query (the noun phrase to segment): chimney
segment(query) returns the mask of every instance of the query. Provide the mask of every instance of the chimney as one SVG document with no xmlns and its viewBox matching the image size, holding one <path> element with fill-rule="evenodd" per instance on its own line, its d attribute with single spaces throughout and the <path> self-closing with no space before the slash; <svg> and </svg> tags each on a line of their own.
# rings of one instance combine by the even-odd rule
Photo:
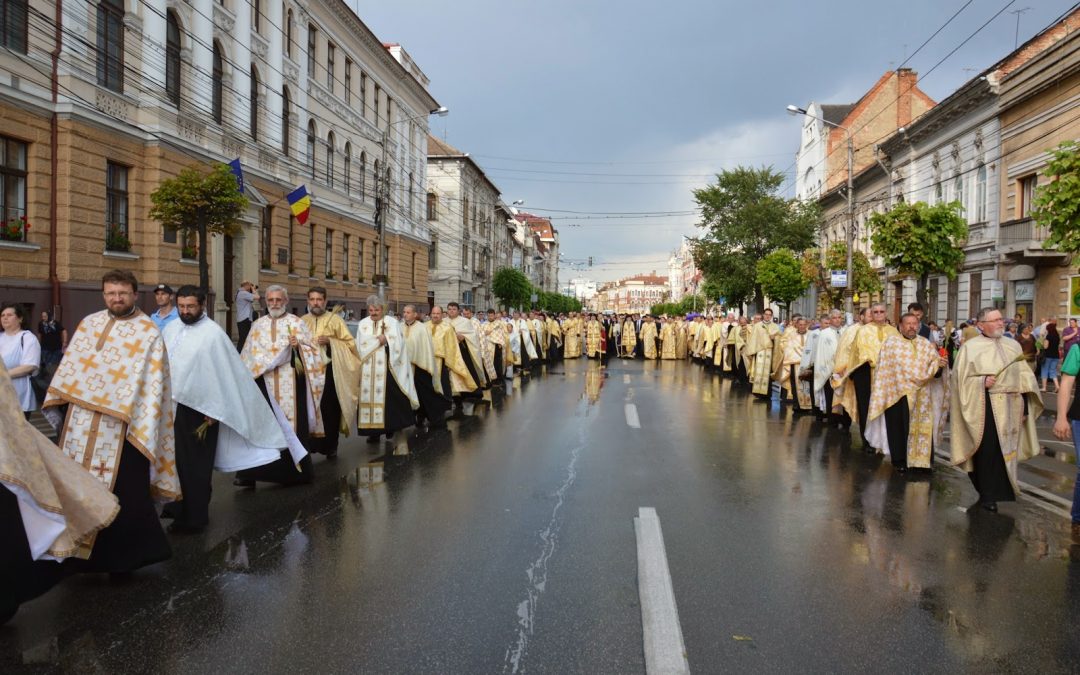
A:
<svg viewBox="0 0 1080 675">
<path fill-rule="evenodd" d="M 916 85 L 918 80 L 917 74 L 911 68 L 901 68 L 897 70 L 897 85 L 898 89 L 897 100 L 897 120 L 896 124 L 897 128 L 910 126 L 912 119 L 912 91 Z"/>
</svg>

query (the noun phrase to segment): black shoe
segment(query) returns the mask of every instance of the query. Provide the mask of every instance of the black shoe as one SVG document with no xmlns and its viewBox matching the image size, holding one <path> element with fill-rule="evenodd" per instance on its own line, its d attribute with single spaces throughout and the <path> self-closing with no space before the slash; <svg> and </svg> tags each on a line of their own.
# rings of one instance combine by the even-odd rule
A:
<svg viewBox="0 0 1080 675">
<path fill-rule="evenodd" d="M 336 460 L 338 456 L 337 450 L 332 452 L 326 453 L 325 458 L 327 460 Z"/>
<path fill-rule="evenodd" d="M 17 604 L 13 604 L 8 607 L 0 607 L 0 626 L 3 626 L 13 618 L 17 612 L 19 607 Z"/>
<path fill-rule="evenodd" d="M 233 485 L 237 487 L 252 489 L 256 488 L 256 481 L 249 479 L 240 479 L 238 478 L 233 480 Z"/>
<path fill-rule="evenodd" d="M 368 437 L 365 443 L 374 445 L 379 443 L 381 439 L 381 435 L 377 434 Z"/>
<path fill-rule="evenodd" d="M 174 522 L 167 527 L 167 531 L 172 534 L 197 534 L 201 533 L 205 530 L 205 526 L 199 527 L 185 525 L 178 522 Z"/>
<path fill-rule="evenodd" d="M 897 472 L 901 474 L 905 474 L 907 471 L 907 467 L 901 466 L 897 466 L 893 468 L 895 468 Z"/>
<path fill-rule="evenodd" d="M 992 513 L 998 513 L 998 508 L 996 502 L 988 501 L 984 502 L 980 500 L 979 505 L 984 509 Z"/>
</svg>

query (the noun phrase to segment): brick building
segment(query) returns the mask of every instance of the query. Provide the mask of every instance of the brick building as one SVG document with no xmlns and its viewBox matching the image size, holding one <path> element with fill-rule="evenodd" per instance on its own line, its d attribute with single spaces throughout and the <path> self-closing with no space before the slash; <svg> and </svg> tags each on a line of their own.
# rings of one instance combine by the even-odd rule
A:
<svg viewBox="0 0 1080 675">
<path fill-rule="evenodd" d="M 373 290 L 379 240 L 374 227 L 376 189 L 388 196 L 384 255 L 389 267 L 389 297 L 392 305 L 426 300 L 429 234 L 422 213 L 428 113 L 439 105 L 427 91 L 428 78 L 398 45 L 383 45 L 346 4 L 337 0 L 254 4 L 237 0 L 174 2 L 163 0 L 99 0 L 59 5 L 39 0 L 9 0 L 5 5 L 28 6 L 33 20 L 6 29 L 0 47 L 0 162 L 4 188 L 0 193 L 0 219 L 7 222 L 25 217 L 31 228 L 0 239 L 0 298 L 24 302 L 33 312 L 56 307 L 69 330 L 84 315 L 101 307 L 99 276 L 114 266 L 134 272 L 147 290 L 153 282 L 198 283 L 193 244 L 147 219 L 152 190 L 183 167 L 241 159 L 250 203 L 236 237 L 214 237 L 209 246 L 214 319 L 231 328 L 231 302 L 241 279 L 286 285 L 293 296 L 291 308 L 303 312 L 303 291 L 314 284 L 327 286 L 331 298 L 359 311 Z M 302 227 L 291 216 L 284 195 L 302 183 L 314 197 L 311 219 Z"/>
</svg>

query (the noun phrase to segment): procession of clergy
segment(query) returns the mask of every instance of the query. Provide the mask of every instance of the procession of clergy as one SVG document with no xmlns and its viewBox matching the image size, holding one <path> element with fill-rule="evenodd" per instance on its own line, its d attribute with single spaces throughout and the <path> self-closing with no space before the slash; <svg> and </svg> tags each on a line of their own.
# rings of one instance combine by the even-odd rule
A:
<svg viewBox="0 0 1080 675">
<path fill-rule="evenodd" d="M 928 469 L 951 407 L 951 456 L 971 474 L 984 509 L 1016 498 L 1016 463 L 1035 453 L 1034 419 L 1042 409 L 1034 377 L 1013 340 L 1003 340 L 1000 312 L 985 309 L 979 316 L 981 334 L 962 344 L 953 364 L 919 332 L 926 332 L 917 312 L 903 315 L 898 330 L 886 322 L 884 305 L 876 305 L 850 327 L 836 310 L 811 327 L 806 319 L 794 316 L 782 330 L 771 315 L 678 318 L 486 311 L 485 321 L 454 303 L 432 307 L 426 321 L 408 304 L 399 319 L 386 315 L 384 300 L 372 295 L 354 335 L 321 287 L 309 290 L 303 318 L 286 312 L 287 289 L 273 285 L 264 292 L 268 313 L 254 322 L 239 352 L 225 331 L 205 314 L 206 292 L 190 285 L 175 293 L 179 317 L 161 329 L 137 307 L 138 283 L 130 272 L 111 271 L 102 278 L 105 309 L 82 319 L 50 384 L 41 410 L 60 434 L 55 445 L 23 418 L 8 372 L 0 365 L 0 486 L 0 624 L 11 618 L 20 604 L 43 593 L 68 575 L 84 572 L 126 573 L 172 556 L 160 518 L 171 518 L 170 533 L 200 532 L 208 525 L 213 471 L 235 472 L 234 486 L 253 489 L 260 482 L 288 485 L 313 481 L 312 452 L 336 458 L 340 436 L 356 433 L 398 455 L 408 450 L 399 432 L 409 427 L 442 428 L 448 415 L 468 415 L 509 379 L 530 376 L 534 365 L 584 357 L 689 360 L 745 383 L 758 398 L 771 399 L 774 381 L 797 411 L 814 412 L 821 421 L 846 426 L 859 421 L 865 450 L 887 454 L 897 470 Z"/>
</svg>

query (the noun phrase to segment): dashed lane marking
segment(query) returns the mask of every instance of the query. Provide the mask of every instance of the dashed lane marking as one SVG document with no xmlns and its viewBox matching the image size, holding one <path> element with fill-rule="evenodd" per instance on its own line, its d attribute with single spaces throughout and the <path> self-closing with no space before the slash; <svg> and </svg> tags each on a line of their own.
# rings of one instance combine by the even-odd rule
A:
<svg viewBox="0 0 1080 675">
<path fill-rule="evenodd" d="M 632 403 L 627 403 L 624 407 L 625 415 L 627 424 L 632 428 L 639 429 L 641 428 L 639 417 L 637 412 L 636 405 Z"/>
<path fill-rule="evenodd" d="M 646 673 L 650 675 L 689 674 L 690 670 L 673 590 L 673 586 L 659 519 L 653 507 L 641 507 L 634 523 L 637 546 L 639 596 L 641 607 Z"/>
</svg>

